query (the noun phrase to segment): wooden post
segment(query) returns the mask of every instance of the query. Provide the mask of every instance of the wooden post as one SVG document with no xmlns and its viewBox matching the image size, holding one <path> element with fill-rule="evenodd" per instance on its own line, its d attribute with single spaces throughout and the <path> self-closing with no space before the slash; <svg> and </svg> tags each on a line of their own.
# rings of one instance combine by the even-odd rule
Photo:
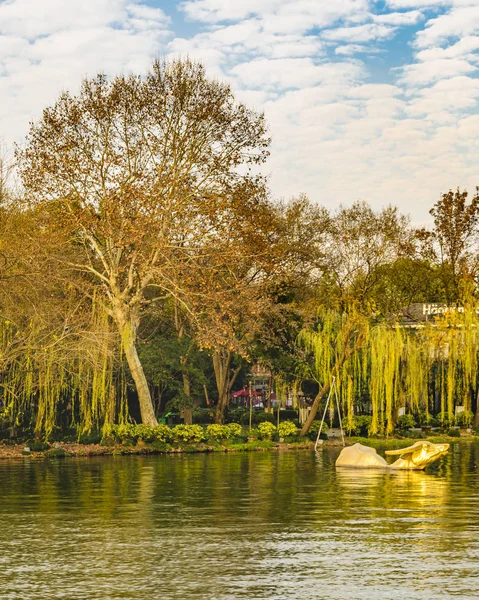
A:
<svg viewBox="0 0 479 600">
<path fill-rule="evenodd" d="M 249 431 L 251 431 L 252 427 L 252 383 L 250 379 L 249 384 L 249 395 L 250 405 L 249 424 Z"/>
</svg>

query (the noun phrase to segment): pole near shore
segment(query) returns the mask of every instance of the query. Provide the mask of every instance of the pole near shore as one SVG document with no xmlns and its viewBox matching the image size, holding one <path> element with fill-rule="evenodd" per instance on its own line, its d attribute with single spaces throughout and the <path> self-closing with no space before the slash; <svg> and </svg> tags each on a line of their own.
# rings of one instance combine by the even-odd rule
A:
<svg viewBox="0 0 479 600">
<path fill-rule="evenodd" d="M 250 405 L 249 424 L 249 430 L 251 433 L 252 425 L 252 382 L 250 379 L 249 384 L 249 393 Z"/>
<path fill-rule="evenodd" d="M 336 378 L 337 377 L 333 376 L 326 403 L 321 422 L 314 448 L 316 452 L 319 443 L 320 437 L 324 423 L 325 418 L 330 401 L 332 392 L 334 387 L 334 391 L 337 408 L 341 434 L 343 448 L 345 445 L 344 433 L 343 431 L 341 415 L 338 393 L 337 394 Z"/>
</svg>

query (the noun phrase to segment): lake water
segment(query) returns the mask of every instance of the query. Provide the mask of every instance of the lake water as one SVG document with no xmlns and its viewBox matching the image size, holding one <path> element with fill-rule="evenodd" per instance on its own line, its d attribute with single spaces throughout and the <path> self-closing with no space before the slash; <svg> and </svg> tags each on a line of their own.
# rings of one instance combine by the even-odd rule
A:
<svg viewBox="0 0 479 600">
<path fill-rule="evenodd" d="M 479 598 L 479 444 L 454 444 L 449 455 L 424 472 L 335 471 L 334 462 L 340 449 L 323 450 L 318 456 L 307 451 L 139 457 L 0 462 L 0 596 L 1 600 L 216 599 L 348 599 L 359 600 Z"/>
</svg>

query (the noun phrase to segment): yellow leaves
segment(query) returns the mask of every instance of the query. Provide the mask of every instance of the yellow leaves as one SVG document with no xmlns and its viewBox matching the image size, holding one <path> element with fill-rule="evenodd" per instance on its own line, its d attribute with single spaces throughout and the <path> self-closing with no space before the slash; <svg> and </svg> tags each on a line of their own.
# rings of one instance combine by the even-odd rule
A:
<svg viewBox="0 0 479 600">
<path fill-rule="evenodd" d="M 466 410 L 471 410 L 471 396 L 477 387 L 479 360 L 479 315 L 471 308 L 460 314 L 452 314 L 442 321 L 438 321 L 417 329 L 404 328 L 393 324 L 369 325 L 364 322 L 352 328 L 348 316 L 339 317 L 337 313 L 323 313 L 318 329 L 301 331 L 299 343 L 313 355 L 313 375 L 322 386 L 336 374 L 342 404 L 346 411 L 346 419 L 351 419 L 354 410 L 360 403 L 364 405 L 364 394 L 370 402 L 372 417 L 371 432 L 389 434 L 393 432 L 398 407 L 403 406 L 413 413 L 423 410 L 428 411 L 433 399 L 434 390 L 430 386 L 431 381 L 435 383 L 434 389 L 438 390 L 442 411 L 452 416 L 456 405 L 464 405 Z M 354 352 L 346 360 L 342 360 L 338 348 L 345 348 L 345 339 Z M 353 346 L 355 336 L 359 337 L 358 330 L 363 341 L 359 345 Z"/>
</svg>

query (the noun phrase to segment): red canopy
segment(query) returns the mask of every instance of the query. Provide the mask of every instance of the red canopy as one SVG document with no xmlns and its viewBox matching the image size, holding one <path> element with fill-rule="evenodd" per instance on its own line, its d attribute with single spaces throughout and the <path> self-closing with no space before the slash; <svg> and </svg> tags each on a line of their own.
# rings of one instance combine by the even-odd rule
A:
<svg viewBox="0 0 479 600">
<path fill-rule="evenodd" d="M 231 393 L 231 397 L 237 398 L 240 397 L 249 397 L 250 395 L 249 389 L 245 388 L 242 388 L 244 389 L 234 392 Z M 251 396 L 261 396 L 263 392 L 252 390 L 251 391 Z"/>
</svg>

